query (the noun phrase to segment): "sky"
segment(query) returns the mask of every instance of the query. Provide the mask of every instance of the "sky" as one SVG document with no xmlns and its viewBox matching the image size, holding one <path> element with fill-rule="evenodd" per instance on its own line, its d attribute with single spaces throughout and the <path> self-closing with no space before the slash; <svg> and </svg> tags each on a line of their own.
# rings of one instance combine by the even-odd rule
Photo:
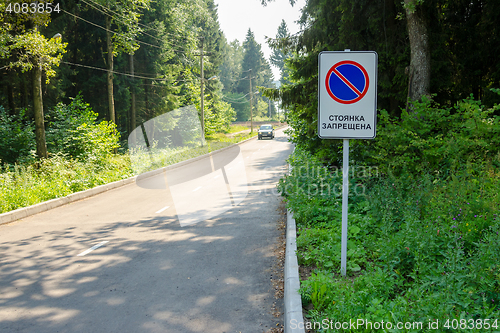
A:
<svg viewBox="0 0 500 333">
<path fill-rule="evenodd" d="M 264 55 L 268 61 L 272 51 L 267 44 L 265 37 L 275 37 L 282 20 L 284 19 L 291 34 L 298 32 L 300 29 L 299 25 L 295 23 L 301 16 L 301 10 L 305 4 L 305 0 L 298 0 L 292 8 L 288 0 L 275 0 L 269 3 L 265 6 L 261 5 L 261 0 L 214 0 L 218 7 L 218 14 L 220 27 L 229 43 L 237 38 L 241 45 L 245 38 L 249 27 L 254 34 L 257 42 L 261 44 Z M 275 80 L 278 80 L 280 76 L 277 68 L 271 65 Z"/>
</svg>

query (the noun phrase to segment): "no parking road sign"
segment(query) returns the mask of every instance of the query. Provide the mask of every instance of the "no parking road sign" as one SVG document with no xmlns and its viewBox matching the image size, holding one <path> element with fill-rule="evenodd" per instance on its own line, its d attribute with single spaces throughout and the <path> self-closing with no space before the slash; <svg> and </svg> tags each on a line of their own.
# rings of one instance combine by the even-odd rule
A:
<svg viewBox="0 0 500 333">
<path fill-rule="evenodd" d="M 377 53 L 372 51 L 355 52 L 347 51 L 321 52 L 319 56 L 319 75 L 318 130 L 319 137 L 326 139 L 374 139 L 376 131 L 376 106 L 377 84 Z"/>
<path fill-rule="evenodd" d="M 318 108 L 318 136 L 323 139 L 343 139 L 343 175 L 342 198 L 342 223 L 341 246 L 341 274 L 346 277 L 348 219 L 349 165 L 349 139 L 374 139 L 376 132 L 377 62 L 377 53 L 372 51 L 354 52 L 348 50 L 337 52 L 321 52 L 319 57 Z"/>
</svg>

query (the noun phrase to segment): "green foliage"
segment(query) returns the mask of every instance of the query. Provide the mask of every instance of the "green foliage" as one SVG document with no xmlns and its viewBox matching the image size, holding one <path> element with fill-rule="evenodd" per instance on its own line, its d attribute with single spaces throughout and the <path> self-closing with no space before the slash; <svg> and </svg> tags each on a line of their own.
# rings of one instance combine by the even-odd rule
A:
<svg viewBox="0 0 500 333">
<path fill-rule="evenodd" d="M 234 110 L 236 111 L 236 121 L 246 121 L 250 119 L 250 104 L 248 99 L 247 101 L 246 95 L 242 93 L 229 93 L 224 96 L 224 100 L 229 102 Z"/>
<path fill-rule="evenodd" d="M 231 145 L 257 135 L 256 131 L 252 134 L 240 135 L 229 138 L 223 135 L 215 140 L 209 140 L 207 146 L 201 147 L 190 147 L 171 149 L 161 156 L 156 156 L 158 164 L 152 165 L 151 161 L 144 163 L 145 168 L 138 170 L 136 164 L 133 169 L 130 155 L 106 154 L 99 157 L 98 153 L 90 155 L 81 159 L 73 159 L 62 153 L 55 153 L 45 159 L 29 164 L 8 164 L 0 165 L 0 213 L 35 204 L 52 199 L 62 197 L 72 193 L 88 189 L 111 182 L 128 178 L 142 172 L 184 161 Z M 99 142 L 103 140 L 101 133 L 109 129 L 108 122 L 103 122 L 93 125 L 84 124 L 77 127 L 87 126 L 94 129 L 83 132 L 86 139 L 91 138 L 97 133 L 94 140 Z M 74 109 L 70 114 L 74 115 L 78 110 L 92 118 L 92 114 L 87 114 L 88 106 L 77 102 L 75 97 Z M 86 140 L 92 146 L 91 150 L 102 145 L 91 140 Z M 103 131 L 99 126 L 105 126 Z"/>
<path fill-rule="evenodd" d="M 290 83 L 288 79 L 289 74 L 286 68 L 285 64 L 285 60 L 291 56 L 290 53 L 285 54 L 284 52 L 277 47 L 273 47 L 273 51 L 270 57 L 270 62 L 280 70 L 280 77 L 281 75 L 280 82 L 281 84 Z M 275 40 L 279 43 L 280 41 L 284 40 L 289 37 L 289 32 L 285 20 L 282 20 L 277 32 Z M 272 45 L 273 41 L 271 40 L 267 42 Z"/>
<path fill-rule="evenodd" d="M 245 121 L 250 119 L 250 77 L 253 91 L 253 100 L 252 104 L 254 116 L 269 112 L 264 110 L 264 107 L 267 111 L 268 100 L 260 95 L 255 93 L 261 87 L 268 87 L 272 86 L 273 75 L 269 63 L 265 58 L 262 52 L 260 44 L 255 41 L 254 33 L 249 29 L 245 40 L 242 47 L 237 40 L 233 41 L 227 48 L 227 58 L 221 67 L 221 74 L 228 75 L 222 81 L 226 91 L 226 100 L 230 102 L 237 113 L 237 121 Z M 271 105 L 273 113 L 275 105 Z"/>
<path fill-rule="evenodd" d="M 300 285 L 304 304 L 314 307 L 308 314 L 312 322 L 320 322 L 327 318 L 336 322 L 347 322 L 351 319 L 361 318 L 374 322 L 422 322 L 424 327 L 405 330 L 409 332 L 432 332 L 426 324 L 439 319 L 442 331 L 447 320 L 469 320 L 498 318 L 500 314 L 500 267 L 498 263 L 500 236 L 499 203 L 500 173 L 493 166 L 474 160 L 469 161 L 470 169 L 458 168 L 437 174 L 403 168 L 398 175 L 365 172 L 366 178 L 361 178 L 359 173 L 350 171 L 351 183 L 362 184 L 365 190 L 358 196 L 351 186 L 349 202 L 348 280 L 340 276 L 340 234 L 341 212 L 339 197 L 329 195 L 326 185 L 331 181 L 340 185 L 341 179 L 334 168 L 328 169 L 320 164 L 318 159 L 298 148 L 289 160 L 294 170 L 281 181 L 279 186 L 296 218 L 298 233 L 297 243 L 299 263 L 316 268 L 312 275 Z M 425 155 L 435 147 L 420 146 L 419 154 Z M 368 329 L 348 330 L 344 332 L 372 332 Z M 471 103 L 465 103 L 460 109 L 468 109 Z M 463 124 L 463 128 L 469 128 L 472 124 Z M 462 144 L 461 150 L 470 147 Z M 413 138 L 418 141 L 418 135 Z"/>
<path fill-rule="evenodd" d="M 112 34 L 113 44 L 113 55 L 115 56 L 123 52 L 130 54 L 137 50 L 139 46 L 135 39 L 142 30 L 138 25 L 141 10 L 148 8 L 150 0 L 95 0 L 93 8 L 104 11 L 107 15 L 111 14 L 110 17 L 111 23 L 118 26 L 118 33 Z"/>
<path fill-rule="evenodd" d="M 225 55 L 224 60 L 220 68 L 221 83 L 223 84 L 224 88 L 226 94 L 231 94 L 235 92 L 239 83 L 239 80 L 242 76 L 242 65 L 243 61 L 244 51 L 243 47 L 238 40 L 234 40 L 227 44 L 225 51 Z"/>
<path fill-rule="evenodd" d="M 31 159 L 31 151 L 35 150 L 34 129 L 34 125 L 33 121 L 27 119 L 25 111 L 24 109 L 17 115 L 9 115 L 5 109 L 0 105 L 0 161 L 11 164 L 15 163 L 17 161 L 27 161 Z"/>
<path fill-rule="evenodd" d="M 281 181 L 279 186 L 296 218 L 298 234 L 297 242 L 299 263 L 316 269 L 308 279 L 302 282 L 301 292 L 305 304 L 313 307 L 308 314 L 312 322 L 320 322 L 325 319 L 342 322 L 358 317 L 373 322 L 421 322 L 423 326 L 404 330 L 410 332 L 432 332 L 427 324 L 439 319 L 441 331 L 451 331 L 443 327 L 447 320 L 466 321 L 497 318 L 500 314 L 500 268 L 498 264 L 500 223 L 499 120 L 495 113 L 499 107 L 487 108 L 471 97 L 445 109 L 428 98 L 414 104 L 411 112 L 403 112 L 400 120 L 383 111 L 380 118 L 377 137 L 369 141 L 355 140 L 351 146 L 351 161 L 362 173 L 350 170 L 349 229 L 347 279 L 340 276 L 340 227 L 341 219 L 340 190 L 332 195 L 331 188 L 339 188 L 342 180 L 337 167 L 341 154 L 338 144 L 334 143 L 330 149 L 321 149 L 311 156 L 300 144 L 290 159 L 293 171 Z M 372 332 L 369 327 L 345 332 Z M 364 190 L 356 193 L 357 185 Z M 452 331 L 467 332 L 467 328 Z"/>
<path fill-rule="evenodd" d="M 17 60 L 10 64 L 11 67 L 20 67 L 23 72 L 31 70 L 35 66 L 40 66 L 46 73 L 46 82 L 49 83 L 51 77 L 56 75 L 54 68 L 58 66 L 62 59 L 63 55 L 66 51 L 67 43 L 61 43 L 60 38 L 54 38 L 48 39 L 42 35 L 39 31 L 36 30 L 17 35 L 13 37 L 13 42 L 9 47 L 17 53 Z"/>
<path fill-rule="evenodd" d="M 0 168 L 0 213 L 36 204 L 48 200 L 65 196 L 72 193 L 88 189 L 111 182 L 127 178 L 133 175 L 128 157 L 109 155 L 99 162 L 71 160 L 60 155 L 53 155 L 51 158 L 40 160 L 37 164 L 23 165 L 5 165 Z"/>
<path fill-rule="evenodd" d="M 243 42 L 244 54 L 241 65 L 242 71 L 241 78 L 236 92 L 249 93 L 250 89 L 250 80 L 243 78 L 248 78 L 250 74 L 252 78 L 252 87 L 254 90 L 258 86 L 269 86 L 272 79 L 272 74 L 269 63 L 265 58 L 261 49 L 261 45 L 257 43 L 253 32 L 249 29 L 247 33 L 245 41 Z"/>
<path fill-rule="evenodd" d="M 415 102 L 412 112 L 403 112 L 400 120 L 392 119 L 386 111 L 381 111 L 377 137 L 373 142 L 367 143 L 366 155 L 361 157 L 383 166 L 385 172 L 398 174 L 405 170 L 422 173 L 429 172 L 452 172 L 465 167 L 469 169 L 474 165 L 493 163 L 500 166 L 500 117 L 494 116 L 494 112 L 500 107 L 487 108 L 471 97 L 460 102 L 453 108 L 442 108 L 431 100 L 424 97 L 421 103 Z"/>
<path fill-rule="evenodd" d="M 340 266 L 340 233 L 342 213 L 341 203 L 342 187 L 342 171 L 337 169 L 329 169 L 325 167 L 313 156 L 309 155 L 300 149 L 296 149 L 295 153 L 290 158 L 290 163 L 294 167 L 290 175 L 280 180 L 278 188 L 285 197 L 289 208 L 293 211 L 298 227 L 297 245 L 302 251 L 298 254 L 299 262 L 305 265 L 311 265 L 320 269 L 337 270 Z M 358 212 L 363 209 L 361 204 L 358 211 L 351 211 L 349 217 L 351 221 L 350 230 L 351 237 L 347 245 L 348 249 L 347 255 L 349 263 L 347 268 L 349 272 L 357 272 L 367 265 L 366 257 L 367 253 L 361 242 L 364 235 L 365 225 L 371 221 Z M 350 182 L 351 203 L 355 203 L 364 198 L 364 181 L 376 170 L 364 168 L 351 168 L 353 178 Z"/>
<path fill-rule="evenodd" d="M 208 99 L 206 104 L 204 106 L 205 128 L 205 134 L 209 136 L 219 132 L 224 132 L 229 130 L 229 127 L 232 121 L 236 120 L 236 111 L 232 108 L 230 104 L 220 100 Z"/>
<path fill-rule="evenodd" d="M 116 126 L 112 122 L 104 121 L 98 122 L 96 113 L 92 111 L 89 104 L 83 102 L 82 98 L 79 94 L 68 106 L 60 102 L 48 115 L 50 122 L 46 133 L 48 150 L 54 154 L 59 152 L 73 158 L 87 160 L 103 160 L 113 149 L 118 148 L 119 134 L 116 130 Z"/>
<path fill-rule="evenodd" d="M 300 34 L 270 41 L 271 46 L 290 56 L 285 62 L 290 74 L 290 83 L 282 85 L 279 89 L 266 89 L 265 95 L 279 101 L 289 110 L 288 121 L 293 129 L 291 134 L 293 142 L 300 145 L 315 155 L 330 158 L 326 163 L 338 163 L 338 141 L 317 139 L 318 54 L 323 51 L 344 50 L 375 50 L 378 55 L 377 98 L 378 108 L 386 110 L 392 120 L 399 118 L 401 110 L 407 105 L 410 57 L 404 1 L 328 0 L 307 1 L 301 20 L 305 27 Z M 478 2 L 441 0 L 437 1 L 411 1 L 420 11 L 428 25 L 429 40 L 431 53 L 431 92 L 435 94 L 434 99 L 453 113 L 451 106 L 473 94 L 475 99 L 481 99 L 489 108 L 500 101 L 500 95 L 491 92 L 491 88 L 498 88 L 500 84 L 500 72 L 496 60 L 499 42 L 492 42 L 500 37 L 497 23 L 500 3 L 493 0 Z M 426 122 L 433 116 L 425 115 Z"/>
<path fill-rule="evenodd" d="M 247 126 L 239 125 L 230 125 L 230 126 L 227 132 L 225 133 L 234 133 L 241 132 L 247 130 L 248 130 L 248 128 Z"/>
</svg>

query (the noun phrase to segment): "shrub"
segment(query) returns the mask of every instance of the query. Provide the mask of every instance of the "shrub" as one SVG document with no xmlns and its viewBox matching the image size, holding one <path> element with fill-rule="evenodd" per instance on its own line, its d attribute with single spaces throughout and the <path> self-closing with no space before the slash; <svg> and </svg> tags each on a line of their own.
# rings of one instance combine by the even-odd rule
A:
<svg viewBox="0 0 500 333">
<path fill-rule="evenodd" d="M 35 150 L 35 144 L 34 123 L 26 117 L 26 110 L 22 109 L 17 115 L 9 115 L 5 109 L 0 105 L 0 160 L 6 163 L 13 164 L 19 161 L 24 162 L 32 159 L 33 157 L 32 151 Z"/>
<path fill-rule="evenodd" d="M 204 107 L 205 127 L 205 132 L 207 136 L 215 135 L 215 133 L 228 131 L 232 121 L 234 121 L 236 117 L 236 111 L 232 108 L 230 104 L 223 101 L 215 101 L 212 99 L 208 99 Z"/>
<path fill-rule="evenodd" d="M 316 267 L 311 276 L 301 283 L 300 291 L 305 305 L 314 307 L 306 314 L 312 322 L 347 322 L 358 318 L 373 322 L 421 322 L 423 326 L 406 330 L 391 330 L 395 332 L 431 332 L 427 324 L 439 320 L 439 331 L 468 332 L 472 330 L 445 328 L 446 323 L 461 323 L 489 319 L 493 322 L 500 314 L 500 266 L 497 261 L 500 254 L 500 224 L 498 218 L 500 207 L 500 175 L 488 165 L 475 162 L 472 170 L 461 168 L 441 173 L 410 172 L 402 167 L 397 177 L 393 172 L 362 180 L 367 192 L 349 198 L 349 226 L 347 262 L 347 279 L 340 276 L 340 197 L 326 196 L 324 192 L 305 190 L 315 184 L 341 181 L 335 169 L 322 167 L 317 158 L 298 148 L 289 160 L 293 168 L 292 173 L 281 180 L 279 187 L 296 217 L 298 236 L 297 241 L 299 264 Z M 343 330 L 349 332 L 371 332 L 375 330 L 363 329 Z M 323 327 L 318 331 L 333 332 L 339 331 Z M 351 184 L 361 180 L 351 178 Z"/>
<path fill-rule="evenodd" d="M 48 150 L 53 154 L 58 152 L 71 157 L 85 160 L 100 161 L 115 148 L 118 148 L 119 134 L 116 129 L 116 125 L 111 122 L 105 121 L 98 121 L 98 117 L 97 113 L 93 112 L 89 104 L 83 102 L 82 97 L 78 94 L 68 106 L 60 103 L 52 110 L 48 113 L 49 123 L 47 134 L 47 142 Z"/>
<path fill-rule="evenodd" d="M 383 171 L 399 174 L 406 172 L 413 174 L 420 173 L 444 172 L 448 173 L 467 167 L 470 171 L 476 165 L 481 165 L 487 163 L 493 163 L 500 167 L 500 117 L 492 115 L 500 106 L 487 109 L 471 97 L 460 102 L 452 108 L 444 108 L 436 104 L 430 99 L 424 97 L 422 102 L 414 102 L 414 108 L 410 113 L 403 111 L 400 120 L 391 119 L 385 110 L 380 112 L 377 138 L 371 142 L 363 142 L 358 145 L 366 145 L 366 149 L 361 148 L 358 157 L 380 166 Z"/>
</svg>

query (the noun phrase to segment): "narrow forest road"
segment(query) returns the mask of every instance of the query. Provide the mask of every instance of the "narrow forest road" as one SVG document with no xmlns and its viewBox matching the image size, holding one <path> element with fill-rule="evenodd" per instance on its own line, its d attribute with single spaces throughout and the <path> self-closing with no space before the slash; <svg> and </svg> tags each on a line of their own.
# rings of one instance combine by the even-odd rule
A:
<svg viewBox="0 0 500 333">
<path fill-rule="evenodd" d="M 132 184 L 8 224 L 0 226 L 0 332 L 176 332 L 215 332 L 264 332 L 279 322 L 271 313 L 274 296 L 272 277 L 273 254 L 279 234 L 277 227 L 280 199 L 275 188 L 293 146 L 280 129 L 273 140 L 251 140 L 239 146 L 241 150 L 235 159 L 213 158 L 210 172 L 194 175 L 195 162 L 153 181 L 168 181 L 165 189 L 149 189 Z"/>
</svg>

